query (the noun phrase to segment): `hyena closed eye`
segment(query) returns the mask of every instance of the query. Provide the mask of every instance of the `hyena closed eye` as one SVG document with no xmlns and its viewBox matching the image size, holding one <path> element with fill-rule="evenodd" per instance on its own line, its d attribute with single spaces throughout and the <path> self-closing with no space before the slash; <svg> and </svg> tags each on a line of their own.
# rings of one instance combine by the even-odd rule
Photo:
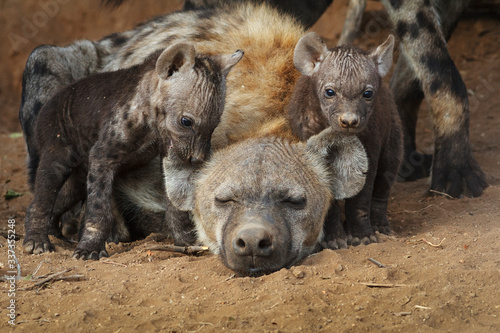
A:
<svg viewBox="0 0 500 333">
<path fill-rule="evenodd" d="M 346 247 L 346 239 L 353 245 L 366 244 L 377 241 L 373 231 L 389 233 L 390 227 L 386 216 L 387 204 L 391 187 L 395 180 L 402 157 L 402 137 L 400 120 L 392 96 L 381 80 L 391 68 L 394 39 L 392 35 L 372 53 L 351 47 L 343 46 L 328 50 L 322 40 L 315 33 L 309 33 L 298 42 L 294 55 L 294 64 L 303 75 L 299 80 L 293 93 L 289 108 L 289 116 L 292 128 L 303 139 L 327 126 L 346 135 L 356 135 L 365 147 L 369 161 L 369 167 L 365 185 L 359 194 L 346 200 L 345 207 L 347 238 L 339 220 L 338 205 L 333 203 L 325 223 L 326 236 L 325 241 L 327 247 Z"/>
<path fill-rule="evenodd" d="M 48 237 L 49 227 L 67 210 L 78 202 L 86 199 L 84 222 L 81 237 L 73 256 L 84 259 L 97 259 L 107 255 L 105 244 L 113 225 L 112 212 L 112 192 L 115 176 L 146 164 L 159 155 L 170 154 L 187 165 L 203 161 L 209 152 L 212 133 L 219 122 L 224 108 L 226 75 L 241 58 L 244 52 L 238 50 L 235 54 L 210 56 L 198 55 L 191 44 L 179 43 L 150 56 L 143 64 L 114 72 L 103 73 L 88 77 L 59 91 L 42 108 L 38 116 L 34 133 L 36 140 L 29 158 L 39 163 L 29 163 L 31 175 L 35 175 L 34 199 L 26 212 L 24 250 L 29 253 L 39 253 L 49 251 L 53 249 Z M 65 186 L 65 199 L 55 205 L 58 192 Z"/>
</svg>

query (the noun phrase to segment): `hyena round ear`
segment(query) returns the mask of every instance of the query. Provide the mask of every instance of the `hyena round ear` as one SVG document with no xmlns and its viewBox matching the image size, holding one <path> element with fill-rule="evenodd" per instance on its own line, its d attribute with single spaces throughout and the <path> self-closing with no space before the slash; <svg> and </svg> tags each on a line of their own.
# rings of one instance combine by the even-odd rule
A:
<svg viewBox="0 0 500 333">
<path fill-rule="evenodd" d="M 228 54 L 213 56 L 213 59 L 217 62 L 218 62 L 221 68 L 221 72 L 226 77 L 231 70 L 242 58 L 244 54 L 244 50 L 238 50 L 232 54 Z"/>
<path fill-rule="evenodd" d="M 393 35 L 389 35 L 384 43 L 377 47 L 377 49 L 370 53 L 370 56 L 373 60 L 377 67 L 380 76 L 383 77 L 388 73 L 392 65 L 393 57 L 393 52 L 395 39 Z"/>
<path fill-rule="evenodd" d="M 176 72 L 182 72 L 192 68 L 195 62 L 195 49 L 193 45 L 184 43 L 179 43 L 171 46 L 164 50 L 159 57 L 156 63 L 156 71 L 161 79 L 167 79 L 171 76 Z"/>
<path fill-rule="evenodd" d="M 317 71 L 320 63 L 324 60 L 327 54 L 328 50 L 325 44 L 321 38 L 314 32 L 310 32 L 301 38 L 298 42 L 295 48 L 294 53 L 294 64 L 297 69 L 304 75 L 309 76 Z"/>
<path fill-rule="evenodd" d="M 354 135 L 348 135 L 336 132 L 330 127 L 316 135 L 311 137 L 307 142 L 307 148 L 308 152 L 317 154 L 322 160 L 328 168 L 332 193 L 335 199 L 344 199 L 354 196 L 359 193 L 364 186 L 368 169 L 368 159 L 365 148 L 359 139 Z"/>
</svg>

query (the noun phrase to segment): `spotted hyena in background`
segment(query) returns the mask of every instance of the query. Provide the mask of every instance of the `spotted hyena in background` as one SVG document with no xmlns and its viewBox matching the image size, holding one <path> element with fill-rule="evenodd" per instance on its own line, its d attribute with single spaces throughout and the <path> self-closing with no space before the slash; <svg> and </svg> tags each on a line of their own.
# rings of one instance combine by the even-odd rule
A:
<svg viewBox="0 0 500 333">
<path fill-rule="evenodd" d="M 143 64 L 116 71 L 92 75 L 60 90 L 42 107 L 37 117 L 34 132 L 35 144 L 31 148 L 29 168 L 30 178 L 33 182 L 34 199 L 26 214 L 24 246 L 27 253 L 38 253 L 51 250 L 52 246 L 48 238 L 48 231 L 63 213 L 82 200 L 86 200 L 83 229 L 73 257 L 95 259 L 108 255 L 104 246 L 113 228 L 112 210 L 112 196 L 114 179 L 117 175 L 146 164 L 157 156 L 167 154 L 179 161 L 183 165 L 202 162 L 209 153 L 211 136 L 220 119 L 224 107 L 225 91 L 225 79 L 231 68 L 242 58 L 242 52 L 221 56 L 210 56 L 196 55 L 195 48 L 191 44 L 179 43 L 150 55 Z M 64 185 L 64 196 L 56 200 L 59 192 Z"/>
<path fill-rule="evenodd" d="M 398 60 L 391 82 L 391 87 L 401 118 L 404 130 L 404 160 L 401 166 L 400 175 L 403 179 L 412 180 L 432 175 L 431 190 L 447 193 L 454 197 L 466 196 L 479 196 L 488 185 L 484 175 L 473 155 L 469 137 L 469 108 L 466 87 L 457 69 L 448 52 L 446 45 L 460 16 L 470 1 L 466 0 L 453 1 L 447 0 L 382 0 L 399 39 L 402 53 Z M 424 97 L 430 109 L 434 128 L 434 157 L 416 152 L 415 131 L 419 108 Z M 339 43 L 352 43 L 358 30 L 366 0 L 351 0 L 350 10 Z"/>
</svg>

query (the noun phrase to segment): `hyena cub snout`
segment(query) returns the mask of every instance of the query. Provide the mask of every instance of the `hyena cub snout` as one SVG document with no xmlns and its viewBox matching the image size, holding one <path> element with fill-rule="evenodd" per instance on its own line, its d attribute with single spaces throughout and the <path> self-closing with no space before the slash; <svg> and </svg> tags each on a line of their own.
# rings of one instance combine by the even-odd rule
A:
<svg viewBox="0 0 500 333">
<path fill-rule="evenodd" d="M 339 115 L 338 120 L 339 123 L 341 127 L 346 129 L 353 128 L 353 129 L 357 128 L 360 123 L 360 118 L 357 114 L 350 112 L 344 112 Z"/>
</svg>

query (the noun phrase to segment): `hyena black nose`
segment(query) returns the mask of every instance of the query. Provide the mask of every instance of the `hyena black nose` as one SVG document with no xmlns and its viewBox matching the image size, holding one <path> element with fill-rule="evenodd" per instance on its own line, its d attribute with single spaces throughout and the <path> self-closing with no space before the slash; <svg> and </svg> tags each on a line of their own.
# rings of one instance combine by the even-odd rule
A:
<svg viewBox="0 0 500 333">
<path fill-rule="evenodd" d="M 243 256 L 252 256 L 267 257 L 272 255 L 274 251 L 273 237 L 263 226 L 253 225 L 241 229 L 233 240 L 233 248 L 236 255 Z"/>
<path fill-rule="evenodd" d="M 339 116 L 339 122 L 342 128 L 356 128 L 359 124 L 360 121 L 358 116 L 352 113 L 345 113 Z"/>
</svg>

